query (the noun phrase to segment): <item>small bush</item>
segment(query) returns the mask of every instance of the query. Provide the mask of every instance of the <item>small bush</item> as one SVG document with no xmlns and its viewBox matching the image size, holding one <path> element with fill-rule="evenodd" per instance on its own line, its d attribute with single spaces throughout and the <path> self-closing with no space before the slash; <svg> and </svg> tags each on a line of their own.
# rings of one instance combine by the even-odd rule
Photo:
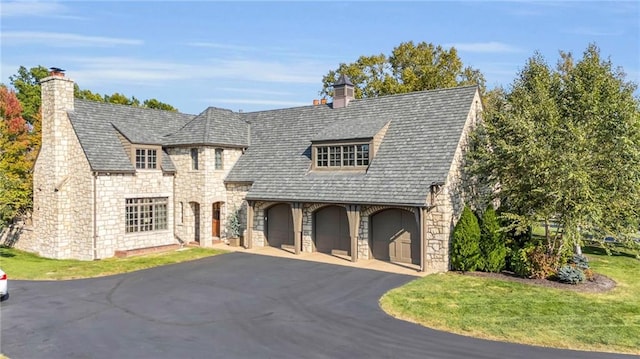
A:
<svg viewBox="0 0 640 359">
<path fill-rule="evenodd" d="M 482 254 L 480 269 L 489 272 L 500 272 L 506 266 L 506 259 L 507 249 L 505 245 L 504 236 L 500 229 L 500 224 L 495 211 L 491 205 L 483 212 L 480 228 L 481 232 L 480 241 L 480 250 Z"/>
<path fill-rule="evenodd" d="M 512 251 L 509 259 L 510 266 L 515 275 L 525 278 L 529 278 L 531 275 L 531 264 L 529 258 L 529 253 L 532 247 L 522 248 Z"/>
<path fill-rule="evenodd" d="M 569 263 L 573 264 L 578 268 L 582 270 L 590 269 L 589 268 L 589 263 L 588 258 L 583 255 L 578 254 L 574 254 L 574 255 L 569 261 Z"/>
<path fill-rule="evenodd" d="M 563 283 L 576 284 L 583 282 L 585 279 L 585 275 L 583 271 L 579 268 L 570 265 L 566 265 L 561 267 L 557 274 L 559 281 Z"/>
<path fill-rule="evenodd" d="M 473 271 L 478 267 L 480 258 L 480 250 L 479 246 L 480 236 L 480 229 L 477 218 L 471 210 L 471 209 L 465 206 L 460 219 L 454 228 L 453 235 L 451 261 L 453 270 L 468 271 Z"/>
</svg>

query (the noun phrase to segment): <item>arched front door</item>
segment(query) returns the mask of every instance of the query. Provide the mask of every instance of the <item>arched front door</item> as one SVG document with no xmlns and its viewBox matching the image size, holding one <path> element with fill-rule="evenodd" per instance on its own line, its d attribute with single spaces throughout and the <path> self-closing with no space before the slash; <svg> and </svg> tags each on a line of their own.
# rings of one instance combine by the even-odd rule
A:
<svg viewBox="0 0 640 359">
<path fill-rule="evenodd" d="M 372 216 L 371 232 L 373 257 L 377 259 L 403 263 L 420 264 L 420 245 L 419 232 L 414 214 L 408 211 L 399 209 L 390 209 L 379 212 Z"/>
<path fill-rule="evenodd" d="M 277 204 L 267 209 L 266 216 L 266 225 L 267 243 L 271 246 L 280 248 L 284 245 L 289 245 L 293 246 L 294 244 L 293 221 L 291 208 L 289 204 Z"/>
<path fill-rule="evenodd" d="M 345 252 L 347 255 L 351 255 L 351 250 L 349 230 L 349 226 L 346 209 L 340 206 L 330 206 L 322 208 L 315 212 L 314 217 L 314 228 L 316 251 L 321 252 L 330 253 L 334 250 Z"/>
<path fill-rule="evenodd" d="M 215 239 L 220 237 L 220 218 L 221 202 L 217 202 L 212 204 L 212 235 Z"/>
</svg>

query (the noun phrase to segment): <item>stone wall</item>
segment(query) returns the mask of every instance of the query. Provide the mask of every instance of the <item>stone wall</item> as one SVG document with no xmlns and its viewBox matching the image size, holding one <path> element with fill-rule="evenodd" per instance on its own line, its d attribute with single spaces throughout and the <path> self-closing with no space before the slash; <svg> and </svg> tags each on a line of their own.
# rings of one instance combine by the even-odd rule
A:
<svg viewBox="0 0 640 359">
<path fill-rule="evenodd" d="M 134 174 L 101 174 L 96 177 L 96 200 L 97 258 L 111 258 L 116 250 L 126 250 L 149 247 L 172 244 L 176 243 L 173 233 L 173 215 L 174 211 L 173 190 L 174 176 L 165 174 L 160 170 L 139 170 Z M 150 198 L 160 197 L 168 199 L 167 208 L 167 229 L 143 232 L 126 233 L 126 199 L 133 198 Z"/>
<path fill-rule="evenodd" d="M 42 102 L 42 145 L 34 167 L 34 206 L 32 215 L 33 226 L 31 231 L 26 231 L 15 244 L 16 248 L 34 252 L 46 257 L 59 258 L 93 259 L 92 234 L 92 179 L 89 165 L 66 113 L 74 109 L 73 91 L 74 81 L 58 76 L 51 76 L 41 80 Z"/>
<path fill-rule="evenodd" d="M 226 237 L 226 221 L 230 213 L 237 205 L 228 203 L 227 190 L 223 180 L 242 154 L 242 149 L 236 148 L 227 148 L 207 146 L 198 147 L 181 147 L 169 148 L 168 152 L 177 170 L 175 182 L 175 206 L 178 210 L 175 215 L 176 223 L 176 235 L 182 242 L 189 242 L 196 241 L 195 223 L 199 222 L 199 241 L 201 246 L 209 246 L 215 241 L 221 238 L 214 238 L 212 232 L 213 203 L 219 203 L 221 208 L 220 229 L 222 238 Z M 223 148 L 223 169 L 215 169 L 215 148 Z M 191 148 L 198 148 L 198 160 L 199 164 L 197 170 L 192 169 Z M 196 208 L 199 208 L 199 220 L 196 222 Z M 179 212 L 180 207 L 184 209 L 183 213 Z"/>
<path fill-rule="evenodd" d="M 451 165 L 444 185 L 439 189 L 431 208 L 426 214 L 425 219 L 426 249 L 425 270 L 440 272 L 449 270 L 450 241 L 453 229 L 459 219 L 465 204 L 469 197 L 465 191 L 467 187 L 464 169 L 464 157 L 468 144 L 470 131 L 474 128 L 482 110 L 479 94 L 477 92 L 469 113 Z"/>
</svg>

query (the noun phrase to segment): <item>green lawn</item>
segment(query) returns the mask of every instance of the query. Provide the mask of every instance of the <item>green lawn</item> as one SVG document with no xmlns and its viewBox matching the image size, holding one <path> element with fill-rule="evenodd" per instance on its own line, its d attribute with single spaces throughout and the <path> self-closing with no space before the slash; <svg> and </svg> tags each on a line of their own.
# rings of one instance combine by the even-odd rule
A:
<svg viewBox="0 0 640 359">
<path fill-rule="evenodd" d="M 187 261 L 224 253 L 224 251 L 195 247 L 188 247 L 182 250 L 119 259 L 113 258 L 95 261 L 59 260 L 43 258 L 27 252 L 0 246 L 0 268 L 7 273 L 10 280 L 16 279 L 37 280 L 53 280 L 74 279 L 103 276 L 134 271 L 157 266 Z"/>
<path fill-rule="evenodd" d="M 617 281 L 617 287 L 607 293 L 591 294 L 579 293 L 568 290 L 555 289 L 452 273 L 430 275 L 388 292 L 381 300 L 381 307 L 391 315 L 433 328 L 465 335 L 497 340 L 561 348 L 640 354 L 640 261 L 625 253 L 607 257 L 601 249 L 585 248 L 585 252 L 589 258 L 592 269 Z"/>
</svg>

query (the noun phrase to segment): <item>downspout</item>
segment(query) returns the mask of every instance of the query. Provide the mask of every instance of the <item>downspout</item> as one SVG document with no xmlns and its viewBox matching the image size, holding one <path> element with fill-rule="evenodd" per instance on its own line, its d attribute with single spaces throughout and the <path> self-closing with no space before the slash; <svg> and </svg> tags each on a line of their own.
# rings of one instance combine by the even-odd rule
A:
<svg viewBox="0 0 640 359">
<path fill-rule="evenodd" d="M 93 260 L 97 260 L 97 172 L 93 172 Z"/>
</svg>

